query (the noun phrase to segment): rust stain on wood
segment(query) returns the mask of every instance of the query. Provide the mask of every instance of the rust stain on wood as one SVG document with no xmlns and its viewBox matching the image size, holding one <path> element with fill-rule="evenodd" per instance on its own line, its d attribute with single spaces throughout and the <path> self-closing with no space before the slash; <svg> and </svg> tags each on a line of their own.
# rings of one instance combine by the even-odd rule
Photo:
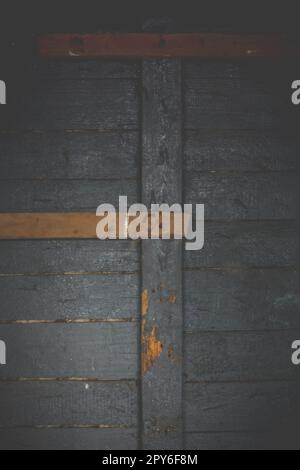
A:
<svg viewBox="0 0 300 470">
<path fill-rule="evenodd" d="M 143 289 L 145 290 L 142 293 L 142 298 L 141 302 L 142 306 L 142 315 L 144 318 L 147 314 L 149 309 L 149 294 L 147 289 Z"/>
<path fill-rule="evenodd" d="M 142 373 L 144 374 L 155 365 L 155 361 L 161 356 L 163 349 L 163 344 L 157 339 L 158 333 L 158 327 L 154 326 L 149 336 L 148 335 L 142 334 Z"/>
<path fill-rule="evenodd" d="M 142 371 L 143 375 L 150 369 L 154 366 L 155 362 L 160 356 L 163 350 L 163 344 L 157 339 L 158 333 L 158 327 L 156 326 L 153 327 L 150 334 L 146 334 L 147 324 L 147 317 L 149 310 L 149 291 L 145 288 L 142 293 L 141 305 L 142 319 L 142 332 L 141 336 L 142 344 Z"/>
</svg>

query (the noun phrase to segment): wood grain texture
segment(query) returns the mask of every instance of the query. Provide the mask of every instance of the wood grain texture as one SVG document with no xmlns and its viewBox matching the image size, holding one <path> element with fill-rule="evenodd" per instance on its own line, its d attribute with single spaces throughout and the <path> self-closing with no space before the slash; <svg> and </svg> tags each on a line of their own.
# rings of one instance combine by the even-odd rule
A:
<svg viewBox="0 0 300 470">
<path fill-rule="evenodd" d="M 65 324 L 1 325 L 1 338 L 8 346 L 8 364 L 0 369 L 0 379 L 12 379 L 20 377 L 51 377 L 55 378 L 64 377 L 85 377 L 109 380 L 136 379 L 138 363 L 137 342 L 137 326 L 133 323 L 113 323 L 93 324 Z"/>
<path fill-rule="evenodd" d="M 62 179 L 67 180 L 76 179 L 79 186 L 83 179 L 95 180 L 116 179 L 133 179 L 137 177 L 138 167 L 138 134 L 134 132 L 103 132 L 86 131 L 80 132 L 33 133 L 29 132 L 21 133 L 0 133 L 0 151 L 1 155 L 0 166 L 0 180 L 29 179 L 57 180 Z"/>
<path fill-rule="evenodd" d="M 300 270 L 262 270 L 249 271 L 199 271 L 185 272 L 184 279 L 185 330 L 190 332 L 203 331 L 229 331 L 295 329 L 300 329 L 299 309 L 300 303 L 299 283 L 300 279 Z"/>
<path fill-rule="evenodd" d="M 92 450 L 96 451 L 103 450 L 137 450 L 137 431 L 135 428 L 129 429 L 103 429 L 75 428 L 59 429 L 55 428 L 49 429 L 40 429 L 27 428 L 26 431 L 17 428 L 15 429 L 0 429 L 0 450 L 72 450 L 76 451 L 81 450 Z"/>
<path fill-rule="evenodd" d="M 288 432 L 289 437 L 293 435 L 299 414 L 298 400 L 300 381 L 283 383 L 279 382 L 264 383 L 190 384 L 186 384 L 186 400 L 185 404 L 186 414 L 187 432 L 195 432 L 255 432 L 270 431 L 270 438 L 281 432 Z"/>
<path fill-rule="evenodd" d="M 182 449 L 183 426 L 182 419 L 182 329 L 183 324 L 182 305 L 182 242 L 178 241 L 143 241 L 142 246 L 142 396 L 143 449 Z M 152 203 L 164 203 L 173 204 L 182 202 L 182 155 L 181 132 L 182 128 L 181 89 L 181 62 L 176 60 L 143 61 L 143 148 L 142 171 L 142 201 L 148 206 Z"/>
<path fill-rule="evenodd" d="M 12 82 L 10 89 L 11 97 L 8 105 L 0 108 L 1 130 L 48 130 L 104 130 L 113 129 L 134 130 L 138 129 L 138 93 L 137 80 L 127 79 L 113 80 L 109 79 L 97 80 L 55 80 L 48 78 L 42 79 L 37 75 L 22 76 L 22 83 L 19 77 Z"/>
<path fill-rule="evenodd" d="M 28 241 L 20 240 L 18 241 L 0 241 L 0 272 L 2 275 L 47 274 L 75 274 L 82 274 L 91 273 L 103 275 L 110 273 L 123 272 L 127 273 L 139 271 L 139 242 L 133 241 L 112 241 L 108 240 L 103 243 L 98 240 L 42 240 Z"/>
<path fill-rule="evenodd" d="M 205 204 L 206 212 L 206 220 L 242 220 L 273 220 L 299 219 L 299 201 L 300 173 L 296 172 L 291 173 L 265 174 L 245 174 L 239 175 L 206 174 L 191 172 L 185 175 L 185 186 L 186 184 L 185 200 L 187 203 L 200 204 Z"/>
<path fill-rule="evenodd" d="M 36 76 L 40 79 L 67 80 L 99 80 L 108 79 L 112 80 L 135 79 L 139 78 L 141 71 L 141 66 L 140 61 L 128 60 L 97 60 L 84 58 L 73 61 L 68 58 L 59 60 L 47 58 L 45 61 L 43 58 L 34 57 L 33 61 L 27 61 L 27 66 L 26 70 L 28 75 Z"/>
<path fill-rule="evenodd" d="M 218 332 L 195 332 L 191 334 L 187 334 L 185 338 L 186 348 L 185 364 L 187 381 L 245 381 L 298 379 L 298 370 L 292 365 L 291 358 L 292 353 L 291 346 L 300 333 L 295 329 L 286 331 Z"/>
<path fill-rule="evenodd" d="M 55 180 L 7 180 L 1 182 L 0 191 L 0 212 L 91 212 L 95 213 L 98 206 L 103 203 L 107 203 L 112 204 L 118 207 L 120 195 L 127 195 L 129 204 L 137 202 L 137 183 L 135 179 L 131 180 L 105 180 L 101 181 L 93 180 L 75 180 L 77 179 Z"/>
<path fill-rule="evenodd" d="M 127 33 L 98 33 L 96 34 L 61 34 L 43 35 L 38 38 L 38 48 L 40 56 L 44 57 L 57 58 L 67 57 L 72 58 L 85 57 L 89 58 L 104 57 L 130 57 L 159 58 L 182 57 L 222 58 L 226 57 L 235 58 L 300 56 L 300 47 L 291 42 L 285 37 L 281 35 L 245 35 L 202 33 L 176 34 L 163 34 L 145 33 L 141 34 Z"/>
<path fill-rule="evenodd" d="M 277 437 L 274 432 L 270 433 L 266 432 L 246 432 L 214 432 L 192 433 L 187 433 L 185 446 L 186 450 L 225 451 L 234 451 L 238 450 L 242 451 L 273 450 L 293 450 L 298 449 L 298 443 L 293 445 L 293 441 L 289 439 L 294 436 L 285 436 L 284 439 Z M 288 438 L 289 442 L 285 442 Z"/>
<path fill-rule="evenodd" d="M 290 95 L 292 81 L 287 79 L 274 85 L 270 76 L 262 78 L 259 74 L 259 69 L 255 69 L 255 73 L 247 79 L 243 80 L 228 77 L 224 78 L 208 79 L 201 78 L 195 79 L 186 79 L 184 83 L 185 91 L 185 112 L 186 128 L 190 130 L 205 129 L 232 130 L 251 130 L 268 131 L 272 130 L 281 132 L 294 130 L 296 132 L 299 125 L 299 114 L 291 102 Z"/>
<path fill-rule="evenodd" d="M 190 172 L 223 172 L 236 174 L 239 172 L 250 172 L 261 173 L 270 171 L 275 172 L 300 171 L 300 164 L 298 156 L 299 140 L 298 136 L 294 134 L 266 132 L 233 131 L 227 130 L 222 131 L 204 130 L 197 131 L 186 131 L 185 136 L 184 159 L 185 171 Z"/>
<path fill-rule="evenodd" d="M 205 248 L 200 252 L 185 252 L 184 260 L 186 269 L 224 268 L 233 269 L 300 267 L 300 253 L 298 241 L 300 234 L 300 225 L 298 221 L 252 221 L 214 222 L 207 222 L 205 229 L 206 233 Z"/>
<path fill-rule="evenodd" d="M 136 426 L 137 404 L 137 393 L 136 384 L 128 382 L 103 383 L 86 381 L 78 383 L 72 382 L 0 382 L 0 392 L 1 426 L 7 427 L 58 426 L 88 426 L 109 427 Z"/>
<path fill-rule="evenodd" d="M 139 280 L 137 274 L 129 274 L 100 276 L 89 274 L 91 275 L 71 276 L 58 275 L 50 276 L 26 276 L 0 277 L 1 314 L 0 323 L 22 321 L 27 322 L 34 321 L 38 322 L 73 321 L 83 322 L 94 321 L 114 321 L 137 320 L 139 312 Z"/>
<path fill-rule="evenodd" d="M 97 225 L 105 216 L 97 216 L 92 213 L 4 213 L 0 214 L 0 240 L 43 239 L 97 239 Z M 169 239 L 173 239 L 175 234 L 184 237 L 184 229 L 183 216 L 181 226 L 176 227 L 174 220 L 174 213 L 167 213 L 169 223 L 164 224 L 162 217 L 162 212 L 160 212 L 160 220 L 157 225 L 159 237 L 167 236 Z M 132 238 L 128 232 L 128 226 L 139 216 L 135 215 L 128 216 L 127 212 L 122 215 L 125 217 L 124 222 L 120 221 L 121 213 L 116 213 L 116 221 L 115 228 L 109 233 L 107 233 L 108 239 L 121 239 L 125 237 L 128 239 Z M 145 220 L 146 226 L 146 237 L 150 238 L 155 229 L 156 225 L 149 213 Z"/>
</svg>

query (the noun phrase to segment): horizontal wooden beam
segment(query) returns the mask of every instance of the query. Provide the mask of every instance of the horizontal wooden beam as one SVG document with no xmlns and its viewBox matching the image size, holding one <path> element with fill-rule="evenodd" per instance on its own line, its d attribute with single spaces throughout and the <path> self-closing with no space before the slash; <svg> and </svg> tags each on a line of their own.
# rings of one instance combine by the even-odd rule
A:
<svg viewBox="0 0 300 470">
<path fill-rule="evenodd" d="M 97 239 L 96 228 L 102 218 L 93 213 L 0 213 L 0 240 L 37 239 Z M 170 221 L 170 231 L 167 226 L 162 225 L 162 212 L 156 225 L 149 213 L 146 229 L 150 239 L 151 230 L 157 227 L 160 239 L 165 234 L 170 233 L 170 238 L 174 238 L 175 234 L 183 235 L 183 225 L 176 229 L 175 224 L 174 214 L 171 212 Z M 121 227 L 122 233 L 127 233 L 128 223 L 132 221 L 138 216 L 122 217 Z M 119 226 L 120 214 L 117 214 L 117 239 L 120 238 Z"/>
<path fill-rule="evenodd" d="M 249 35 L 202 33 L 176 34 L 130 33 L 97 33 L 95 34 L 57 34 L 43 35 L 38 38 L 38 48 L 40 56 L 51 58 L 79 57 L 86 58 L 111 58 L 116 57 L 139 58 L 162 58 L 183 57 L 216 58 L 272 57 L 300 56 L 300 44 L 296 44 L 286 36 L 277 34 L 259 35 Z"/>
</svg>

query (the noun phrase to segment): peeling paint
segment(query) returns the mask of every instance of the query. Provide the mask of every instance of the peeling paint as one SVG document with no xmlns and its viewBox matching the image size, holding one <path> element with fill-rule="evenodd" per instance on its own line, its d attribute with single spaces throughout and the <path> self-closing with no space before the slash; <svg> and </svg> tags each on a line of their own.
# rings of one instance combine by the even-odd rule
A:
<svg viewBox="0 0 300 470">
<path fill-rule="evenodd" d="M 154 327 L 152 330 L 150 335 L 146 336 L 143 333 L 142 339 L 142 343 L 143 348 L 142 355 L 142 371 L 144 375 L 148 370 L 154 366 L 156 360 L 161 356 L 163 349 L 163 345 L 157 338 L 158 332 L 158 328 Z"/>
<path fill-rule="evenodd" d="M 144 289 L 144 291 L 142 293 L 141 306 L 142 304 L 142 316 L 144 317 L 148 314 L 149 308 L 149 294 L 147 289 Z"/>
<path fill-rule="evenodd" d="M 175 352 L 174 347 L 171 343 L 168 348 L 168 358 L 171 363 L 176 364 L 180 364 L 181 362 L 180 358 L 179 358 Z"/>
<path fill-rule="evenodd" d="M 146 334 L 147 321 L 147 317 L 149 310 L 149 293 L 147 289 L 144 289 L 142 293 L 141 303 L 142 319 L 142 373 L 145 374 L 148 370 L 154 366 L 155 362 L 160 356 L 163 350 L 163 344 L 157 339 L 158 333 L 158 327 L 156 326 L 153 327 L 149 335 Z"/>
</svg>

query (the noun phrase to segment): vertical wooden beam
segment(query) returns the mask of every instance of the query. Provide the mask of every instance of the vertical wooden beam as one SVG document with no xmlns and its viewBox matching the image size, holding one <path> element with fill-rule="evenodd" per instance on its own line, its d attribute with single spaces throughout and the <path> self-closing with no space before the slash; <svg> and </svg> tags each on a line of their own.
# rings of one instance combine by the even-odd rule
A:
<svg viewBox="0 0 300 470">
<path fill-rule="evenodd" d="M 142 242 L 142 386 L 143 449 L 155 449 L 174 450 L 183 448 L 182 409 L 182 348 L 183 323 L 182 300 L 182 242 L 177 240 L 150 240 Z M 182 203 L 182 100 L 181 61 L 177 59 L 143 60 L 143 131 L 142 186 L 143 203 L 150 208 L 152 203 L 166 204 Z"/>
</svg>

